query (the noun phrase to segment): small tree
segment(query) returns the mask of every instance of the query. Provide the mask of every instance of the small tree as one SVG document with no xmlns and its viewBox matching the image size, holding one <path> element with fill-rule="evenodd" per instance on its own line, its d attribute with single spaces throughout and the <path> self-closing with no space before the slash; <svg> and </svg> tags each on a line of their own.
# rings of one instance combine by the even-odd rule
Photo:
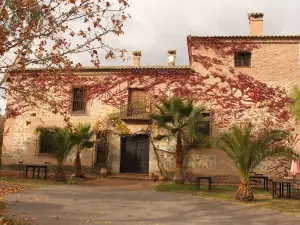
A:
<svg viewBox="0 0 300 225">
<path fill-rule="evenodd" d="M 252 201 L 254 197 L 253 193 L 249 184 L 249 178 L 250 174 L 259 164 L 265 160 L 270 157 L 277 157 L 281 156 L 290 157 L 296 156 L 296 154 L 291 147 L 286 146 L 285 141 L 289 137 L 289 133 L 279 130 L 272 130 L 266 131 L 258 135 L 254 136 L 253 131 L 253 126 L 250 124 L 244 128 L 236 126 L 231 127 L 228 132 L 220 133 L 217 138 L 215 143 L 217 147 L 226 152 L 229 157 L 241 176 L 239 188 L 236 195 L 236 200 L 248 201 Z"/>
<path fill-rule="evenodd" d="M 196 129 L 203 118 L 202 114 L 204 111 L 204 107 L 195 107 L 193 100 L 191 100 L 185 103 L 180 97 L 174 97 L 170 99 L 163 101 L 162 105 L 157 107 L 159 111 L 158 114 L 153 114 L 152 118 L 158 126 L 159 128 L 164 130 L 167 133 L 163 135 L 159 135 L 154 138 L 155 140 L 170 139 L 176 139 L 176 155 L 175 153 L 176 161 L 176 169 L 174 179 L 175 183 L 182 183 L 184 182 L 182 170 L 183 164 L 183 144 L 184 138 L 186 134 L 195 140 L 202 136 L 196 132 Z"/>
<path fill-rule="evenodd" d="M 93 135 L 94 135 L 94 131 L 91 131 L 91 125 L 89 124 L 78 123 L 77 125 L 73 127 L 73 134 L 74 138 L 76 141 L 76 149 L 75 168 L 76 169 L 75 176 L 78 177 L 82 177 L 81 166 L 81 159 L 80 155 L 83 150 L 88 148 L 92 148 L 94 146 L 94 142 L 92 141 L 90 141 Z"/>
<path fill-rule="evenodd" d="M 60 181 L 64 181 L 66 180 L 66 176 L 63 169 L 64 163 L 67 157 L 70 153 L 71 151 L 78 141 L 79 140 L 75 139 L 71 132 L 70 128 L 67 127 L 63 128 L 53 126 L 51 127 L 39 127 L 38 126 L 37 131 L 42 132 L 44 132 L 50 140 L 51 141 L 52 149 L 53 153 L 54 153 L 57 160 L 57 164 L 55 176 L 55 180 Z"/>
<path fill-rule="evenodd" d="M 296 86 L 294 86 L 293 89 L 291 96 L 291 97 L 294 102 L 292 105 L 291 103 L 288 105 L 290 109 L 292 114 L 297 122 L 298 121 L 300 120 L 300 91 L 298 87 Z"/>
<path fill-rule="evenodd" d="M 90 61 L 97 67 L 100 67 L 100 62 L 104 57 L 113 59 L 119 57 L 125 61 L 125 49 L 119 49 L 109 44 L 106 37 L 119 36 L 124 34 L 123 28 L 124 23 L 131 16 L 126 12 L 130 4 L 125 0 L 99 0 L 95 1 L 79 0 L 61 0 L 57 1 L 41 0 L 0 0 L 0 85 L 2 89 L 6 89 L 6 94 L 10 96 L 11 101 L 20 106 L 19 110 L 12 105 L 8 105 L 7 117 L 16 116 L 22 114 L 24 108 L 41 107 L 66 114 L 62 107 L 62 101 L 52 101 L 47 91 L 61 85 L 55 81 L 61 80 L 60 76 L 64 74 L 71 74 L 82 66 L 78 61 L 74 60 L 74 56 L 82 55 L 82 58 L 90 57 Z M 42 72 L 34 75 L 23 73 L 25 69 L 32 68 L 40 68 Z M 78 84 L 75 76 L 70 85 L 73 86 Z M 40 100 L 44 104 L 37 104 Z"/>
</svg>

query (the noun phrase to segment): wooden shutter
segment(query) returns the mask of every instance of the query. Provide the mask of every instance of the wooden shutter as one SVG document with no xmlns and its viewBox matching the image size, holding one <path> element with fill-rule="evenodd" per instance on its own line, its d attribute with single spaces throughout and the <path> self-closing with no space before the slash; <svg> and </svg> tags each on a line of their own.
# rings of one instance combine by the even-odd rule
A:
<svg viewBox="0 0 300 225">
<path fill-rule="evenodd" d="M 140 89 L 129 89 L 128 104 L 128 114 L 129 116 L 138 115 L 145 113 L 147 110 L 148 104 L 149 106 L 148 101 L 147 93 L 144 91 Z"/>
</svg>

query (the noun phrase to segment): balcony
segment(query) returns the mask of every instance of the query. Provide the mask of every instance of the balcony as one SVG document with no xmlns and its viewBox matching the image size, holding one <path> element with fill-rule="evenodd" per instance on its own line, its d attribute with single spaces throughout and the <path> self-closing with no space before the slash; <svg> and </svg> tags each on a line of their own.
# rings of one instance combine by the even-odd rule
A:
<svg viewBox="0 0 300 225">
<path fill-rule="evenodd" d="M 133 101 L 128 104 L 121 105 L 120 110 L 120 116 L 122 120 L 139 120 L 146 121 L 150 120 L 151 111 L 151 105 L 145 100 L 141 101 Z"/>
</svg>

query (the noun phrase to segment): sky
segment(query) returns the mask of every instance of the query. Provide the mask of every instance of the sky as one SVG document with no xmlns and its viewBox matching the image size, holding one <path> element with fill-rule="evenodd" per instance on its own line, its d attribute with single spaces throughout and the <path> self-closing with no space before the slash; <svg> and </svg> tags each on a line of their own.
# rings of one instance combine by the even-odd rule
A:
<svg viewBox="0 0 300 225">
<path fill-rule="evenodd" d="M 177 54 L 176 65 L 188 65 L 187 41 L 186 40 L 188 35 L 249 35 L 249 27 L 247 13 L 252 12 L 261 12 L 265 13 L 264 20 L 264 28 L 265 34 L 271 35 L 292 34 L 300 34 L 300 28 L 299 24 L 300 18 L 300 0 L 131 0 L 131 5 L 128 11 L 132 18 L 125 23 L 125 34 L 120 37 L 113 37 L 108 41 L 113 46 L 127 49 L 129 57 L 134 50 L 142 50 L 141 65 L 163 65 L 167 64 L 167 49 L 177 49 Z M 102 65 L 125 65 L 119 60 L 102 61 Z M 83 65 L 90 65 L 88 59 L 79 56 L 78 59 Z M 132 59 L 124 63 L 127 65 L 132 65 Z"/>
<path fill-rule="evenodd" d="M 188 65 L 187 38 L 188 35 L 197 35 L 201 36 L 212 35 L 249 35 L 249 27 L 247 13 L 252 12 L 262 12 L 265 14 L 264 19 L 264 31 L 266 35 L 289 35 L 300 34 L 300 28 L 299 24 L 300 18 L 300 0 L 130 0 L 131 5 L 127 12 L 132 16 L 124 25 L 125 34 L 121 36 L 110 37 L 107 41 L 113 47 L 123 48 L 128 50 L 128 56 L 131 56 L 132 51 L 138 50 L 142 50 L 141 65 L 167 65 L 167 50 L 176 48 L 177 52 L 176 65 Z M 132 59 L 124 63 L 120 60 L 103 60 L 100 64 L 104 66 L 115 65 L 132 65 Z M 89 57 L 82 55 L 77 55 L 74 59 L 75 62 L 79 62 L 84 66 L 91 66 Z M 0 100 L 0 108 L 3 110 L 5 106 L 5 101 Z"/>
</svg>

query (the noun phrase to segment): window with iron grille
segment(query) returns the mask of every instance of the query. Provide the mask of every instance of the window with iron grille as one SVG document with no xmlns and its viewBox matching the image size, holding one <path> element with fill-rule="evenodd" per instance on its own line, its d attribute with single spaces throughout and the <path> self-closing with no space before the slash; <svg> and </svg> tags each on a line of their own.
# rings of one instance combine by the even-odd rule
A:
<svg viewBox="0 0 300 225">
<path fill-rule="evenodd" d="M 204 136 L 211 136 L 211 126 L 210 117 L 210 113 L 202 113 L 203 119 L 203 121 L 200 121 L 197 129 L 196 130 L 197 133 L 201 133 Z"/>
<path fill-rule="evenodd" d="M 187 133 L 185 133 L 183 138 L 185 141 L 184 145 L 185 144 L 190 147 L 200 147 L 198 146 L 205 147 L 211 147 L 211 141 L 210 143 L 211 135 L 211 128 L 210 113 L 208 112 L 204 112 L 206 113 L 202 113 L 202 115 L 200 119 L 200 121 L 198 121 L 195 128 L 195 132 L 197 137 L 197 139 L 195 139 Z"/>
<path fill-rule="evenodd" d="M 235 54 L 235 67 L 250 67 L 251 65 L 251 52 L 240 52 Z"/>
<path fill-rule="evenodd" d="M 86 90 L 83 88 L 73 88 L 72 95 L 72 113 L 85 113 L 87 112 L 86 107 Z"/>
</svg>

